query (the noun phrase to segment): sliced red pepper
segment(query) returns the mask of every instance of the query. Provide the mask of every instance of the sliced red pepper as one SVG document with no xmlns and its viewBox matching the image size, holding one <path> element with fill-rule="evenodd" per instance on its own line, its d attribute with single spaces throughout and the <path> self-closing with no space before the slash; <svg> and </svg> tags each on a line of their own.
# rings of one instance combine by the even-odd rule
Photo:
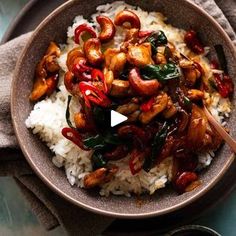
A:
<svg viewBox="0 0 236 236">
<path fill-rule="evenodd" d="M 73 65 L 72 71 L 75 75 L 75 76 L 81 80 L 90 81 L 91 79 L 91 72 L 93 69 L 93 68 L 86 65 L 86 61 L 81 61 L 78 63 Z"/>
<path fill-rule="evenodd" d="M 146 142 L 147 136 L 145 130 L 144 130 L 141 128 L 135 125 L 129 124 L 130 125 L 125 125 L 119 128 L 118 131 L 117 130 L 119 136 L 125 138 L 130 137 L 139 138 L 141 142 Z"/>
<path fill-rule="evenodd" d="M 143 148 L 143 146 L 147 143 L 148 139 L 148 135 L 146 134 L 145 130 L 135 125 L 129 124 L 130 125 L 125 125 L 119 128 L 117 132 L 119 136 L 125 139 L 129 139 L 132 138 L 133 140 L 133 145 L 138 148 Z"/>
<path fill-rule="evenodd" d="M 130 172 L 131 170 L 132 175 L 134 175 L 141 171 L 141 170 L 143 166 L 144 160 L 146 155 L 145 151 L 141 151 L 136 149 L 134 149 L 131 154 L 131 156 L 129 162 Z"/>
<path fill-rule="evenodd" d="M 50 96 L 56 89 L 59 79 L 59 74 L 56 74 L 46 79 L 46 83 L 48 88 L 46 93 L 47 93 L 48 96 Z"/>
<path fill-rule="evenodd" d="M 61 132 L 63 136 L 72 142 L 83 150 L 87 151 L 89 150 L 88 148 L 84 146 L 82 138 L 78 132 L 74 129 L 72 128 L 67 127 L 63 128 Z"/>
<path fill-rule="evenodd" d="M 187 31 L 185 35 L 184 40 L 186 44 L 193 52 L 197 54 L 201 54 L 204 53 L 204 48 L 199 38 L 198 39 L 197 33 L 193 30 L 189 30 L 191 31 Z"/>
<path fill-rule="evenodd" d="M 214 78 L 216 83 L 217 89 L 220 94 L 223 98 L 227 98 L 228 97 L 233 93 L 234 89 L 234 85 L 231 78 L 227 75 L 214 74 Z"/>
<path fill-rule="evenodd" d="M 211 68 L 214 69 L 219 69 L 219 64 L 216 60 L 212 60 L 210 64 Z"/>
<path fill-rule="evenodd" d="M 97 81 L 101 80 L 103 83 L 103 89 L 105 94 L 107 94 L 108 90 L 107 84 L 106 84 L 103 72 L 101 70 L 97 69 L 93 69 L 91 73 L 91 76 L 93 80 L 99 80 Z"/>
<path fill-rule="evenodd" d="M 234 85 L 232 80 L 228 75 L 222 74 L 213 73 L 217 89 L 220 94 L 223 98 L 227 98 L 228 97 L 233 93 L 234 89 Z M 219 63 L 217 61 L 213 60 L 211 63 L 211 68 L 214 69 L 219 69 Z"/>
<path fill-rule="evenodd" d="M 198 62 L 194 62 L 194 65 L 197 70 L 202 74 L 200 75 L 204 75 L 205 73 L 204 69 L 203 68 Z"/>
<path fill-rule="evenodd" d="M 111 103 L 110 99 L 106 96 L 103 92 L 93 85 L 87 82 L 80 82 L 79 85 L 80 92 L 82 93 L 85 101 L 86 106 L 89 108 L 91 108 L 91 106 L 90 101 L 100 106 L 104 107 L 108 107 Z"/>
<path fill-rule="evenodd" d="M 181 193 L 185 192 L 185 190 L 190 184 L 198 179 L 198 175 L 197 177 L 196 173 L 192 172 L 189 172 L 185 171 L 187 172 L 178 173 L 176 178 L 174 182 L 174 185 L 176 189 L 179 193 Z"/>
<path fill-rule="evenodd" d="M 80 42 L 80 37 L 82 33 L 86 32 L 90 34 L 92 38 L 96 38 L 97 36 L 97 35 L 93 28 L 85 23 L 80 25 L 75 29 L 74 36 L 74 40 L 76 44 L 79 44 Z"/>
<path fill-rule="evenodd" d="M 149 37 L 154 31 L 150 30 L 142 30 L 141 32 L 141 29 L 138 33 L 138 37 L 141 38 L 145 37 Z"/>
<path fill-rule="evenodd" d="M 154 97 L 151 97 L 148 101 L 144 102 L 140 107 L 141 111 L 146 112 L 150 111 L 151 110 L 153 105 L 155 101 Z"/>
</svg>

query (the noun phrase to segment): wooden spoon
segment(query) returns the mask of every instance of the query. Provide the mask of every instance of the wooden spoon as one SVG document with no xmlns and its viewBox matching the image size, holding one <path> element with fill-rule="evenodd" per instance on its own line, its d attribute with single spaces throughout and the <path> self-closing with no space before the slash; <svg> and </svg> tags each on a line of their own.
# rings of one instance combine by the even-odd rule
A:
<svg viewBox="0 0 236 236">
<path fill-rule="evenodd" d="M 236 142 L 225 130 L 216 120 L 208 110 L 204 104 L 204 100 L 203 103 L 203 105 L 204 111 L 206 115 L 208 120 L 214 127 L 219 134 L 231 148 L 234 152 L 235 154 L 236 152 Z M 185 54 L 180 53 L 181 55 L 181 56 L 190 61 L 192 61 L 191 59 L 184 55 Z"/>
<path fill-rule="evenodd" d="M 225 130 L 216 120 L 211 114 L 208 110 L 204 104 L 204 111 L 206 115 L 208 120 L 214 127 L 219 134 L 232 149 L 234 152 L 235 154 L 236 152 L 236 142 Z"/>
</svg>

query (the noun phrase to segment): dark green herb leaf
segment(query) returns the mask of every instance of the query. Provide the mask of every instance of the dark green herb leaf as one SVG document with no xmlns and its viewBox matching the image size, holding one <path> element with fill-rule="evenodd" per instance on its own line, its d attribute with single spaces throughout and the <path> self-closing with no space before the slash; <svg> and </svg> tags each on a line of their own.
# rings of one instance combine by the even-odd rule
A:
<svg viewBox="0 0 236 236">
<path fill-rule="evenodd" d="M 83 140 L 85 146 L 91 149 L 102 149 L 106 144 L 104 138 L 100 135 L 98 133 L 98 135 L 87 138 Z"/>
<path fill-rule="evenodd" d="M 122 143 L 120 138 L 119 138 L 117 134 L 107 133 L 104 137 L 104 139 L 105 143 L 110 144 L 116 145 L 120 145 Z"/>
<path fill-rule="evenodd" d="M 191 101 L 188 97 L 184 96 L 183 97 L 184 104 L 187 108 L 188 107 L 192 106 L 192 102 Z"/>
<path fill-rule="evenodd" d="M 104 158 L 101 152 L 97 151 L 96 150 L 93 154 L 91 159 L 93 168 L 95 170 L 106 166 L 107 162 Z"/>
<path fill-rule="evenodd" d="M 129 70 L 128 68 L 124 68 L 124 70 L 120 73 L 119 78 L 122 80 L 128 80 Z"/>
<path fill-rule="evenodd" d="M 164 45 L 168 43 L 168 42 L 167 38 L 164 32 L 163 31 L 159 31 L 158 34 L 156 44 L 157 42 L 157 46 Z"/>
<path fill-rule="evenodd" d="M 177 78 L 181 75 L 180 74 L 178 67 L 173 63 L 168 63 L 164 65 L 147 65 L 144 67 L 140 69 L 141 74 L 143 77 L 143 78 L 147 80 L 152 79 L 156 79 L 162 82 L 176 78 Z"/>
<path fill-rule="evenodd" d="M 101 149 L 105 149 L 110 146 L 113 145 L 118 145 L 122 143 L 120 139 L 117 134 L 107 133 L 103 135 L 99 134 L 95 136 L 90 137 L 83 140 L 85 146 L 91 149 L 95 149 L 96 150 Z"/>
<path fill-rule="evenodd" d="M 157 31 L 159 32 L 155 32 L 150 36 L 148 37 L 146 41 L 150 43 L 152 47 L 152 51 L 154 55 L 155 54 L 157 53 L 157 47 L 163 45 L 167 44 L 168 41 L 166 36 L 164 32 L 162 31 Z"/>
<path fill-rule="evenodd" d="M 110 110 L 102 108 L 98 106 L 94 106 L 92 111 L 94 120 L 95 123 L 98 128 L 104 131 L 105 130 L 106 130 L 110 128 Z"/>
<path fill-rule="evenodd" d="M 159 132 L 157 132 L 154 138 L 152 145 L 152 151 L 150 157 L 145 159 L 144 166 L 143 164 L 143 169 L 148 172 L 153 166 L 156 160 L 158 153 L 162 150 L 160 149 L 164 146 L 165 142 L 168 132 L 169 127 L 167 123 L 168 122 L 165 122 L 162 128 Z"/>
<path fill-rule="evenodd" d="M 172 53 L 171 52 L 170 48 L 167 46 L 166 46 L 164 51 L 164 55 L 167 60 L 169 60 L 169 58 L 170 58 Z"/>
<path fill-rule="evenodd" d="M 210 86 L 211 86 L 212 89 L 217 90 L 218 90 L 217 86 L 214 80 L 210 79 L 209 78 L 209 82 L 208 80 Z"/>
<path fill-rule="evenodd" d="M 215 45 L 214 47 L 217 54 L 218 59 L 219 61 L 220 67 L 227 75 L 228 73 L 227 62 L 223 47 L 222 45 L 218 44 L 219 45 Z"/>
<path fill-rule="evenodd" d="M 72 98 L 73 97 L 69 95 L 68 98 L 67 106 L 66 113 L 66 119 L 67 123 L 70 128 L 74 128 L 70 120 L 70 103 Z"/>
</svg>

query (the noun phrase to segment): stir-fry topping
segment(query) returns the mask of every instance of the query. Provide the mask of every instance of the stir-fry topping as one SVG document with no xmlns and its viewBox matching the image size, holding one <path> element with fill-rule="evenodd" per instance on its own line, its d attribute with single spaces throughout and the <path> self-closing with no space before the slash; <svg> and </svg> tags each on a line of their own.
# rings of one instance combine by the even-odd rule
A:
<svg viewBox="0 0 236 236">
<path fill-rule="evenodd" d="M 184 40 L 190 51 L 189 55 L 183 55 L 178 51 L 173 43 L 169 41 L 163 31 L 141 30 L 141 23 L 139 18 L 133 11 L 123 10 L 115 16 L 114 22 L 106 16 L 100 15 L 96 19 L 101 29 L 98 35 L 93 28 L 85 23 L 75 29 L 74 40 L 77 46 L 68 53 L 66 65 L 68 69 L 64 77 L 64 84 L 70 94 L 66 113 L 66 117 L 69 128 L 65 127 L 62 131 L 62 135 L 84 150 L 94 150 L 91 159 L 94 171 L 85 177 L 84 184 L 86 188 L 92 188 L 110 180 L 117 171 L 115 161 L 125 158 L 129 158 L 129 167 L 132 174 L 137 174 L 141 171 L 149 172 L 152 168 L 168 157 L 173 156 L 172 182 L 177 191 L 181 193 L 193 189 L 199 185 L 197 173 L 197 153 L 210 150 L 216 150 L 220 145 L 222 140 L 208 121 L 201 106 L 205 91 L 214 90 L 218 91 L 223 98 L 231 95 L 233 91 L 233 83 L 228 75 L 226 61 L 222 47 L 216 47 L 220 62 L 212 61 L 213 76 L 206 81 L 204 68 L 199 59 L 204 52 L 203 44 L 194 29 L 186 32 Z M 60 49 L 52 42 L 49 48 L 36 70 L 36 81 L 30 99 L 35 101 L 46 95 L 50 95 L 56 88 L 59 68 L 56 58 L 60 56 Z M 125 40 L 116 48 L 109 48 L 105 47 L 115 36 L 117 27 L 122 27 L 126 33 Z M 110 128 L 110 113 L 112 109 L 128 117 L 126 123 Z M 80 101 L 81 109 L 78 113 L 74 114 L 73 121 L 70 120 L 70 102 L 73 96 Z M 216 72 L 222 69 L 222 73 Z M 87 33 L 87 38 L 83 36 Z"/>
<path fill-rule="evenodd" d="M 36 77 L 33 89 L 30 95 L 30 100 L 32 101 L 36 101 L 47 95 L 48 96 L 50 96 L 55 90 L 56 89 L 59 77 L 58 73 L 60 68 L 58 64 L 56 59 L 60 56 L 60 48 L 53 42 L 51 42 L 44 57 L 41 60 L 37 66 L 35 76 Z"/>
</svg>

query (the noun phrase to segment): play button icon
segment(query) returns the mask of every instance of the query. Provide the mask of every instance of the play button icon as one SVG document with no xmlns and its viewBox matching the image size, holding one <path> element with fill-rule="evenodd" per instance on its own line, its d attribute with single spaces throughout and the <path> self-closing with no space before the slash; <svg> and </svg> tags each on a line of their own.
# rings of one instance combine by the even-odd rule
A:
<svg viewBox="0 0 236 236">
<path fill-rule="evenodd" d="M 113 127 L 127 120 L 128 118 L 125 116 L 113 110 L 111 110 L 111 127 Z"/>
</svg>

